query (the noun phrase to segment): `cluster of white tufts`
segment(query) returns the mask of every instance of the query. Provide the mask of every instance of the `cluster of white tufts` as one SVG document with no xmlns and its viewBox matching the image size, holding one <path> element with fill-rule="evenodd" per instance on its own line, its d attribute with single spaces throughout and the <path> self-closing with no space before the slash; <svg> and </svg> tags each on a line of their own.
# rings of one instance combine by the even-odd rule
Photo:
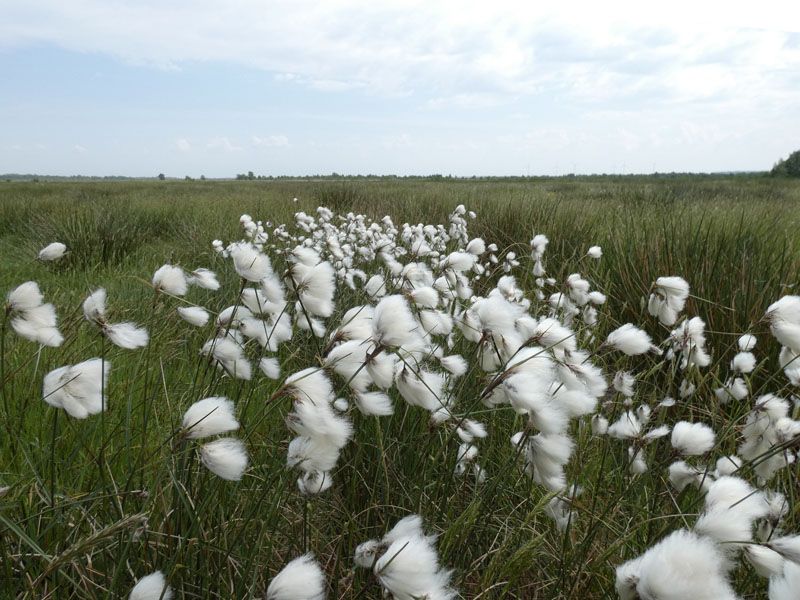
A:
<svg viewBox="0 0 800 600">
<path fill-rule="evenodd" d="M 658 277 L 640 304 L 646 323 L 622 323 L 606 313 L 608 300 L 590 274 L 604 250 L 592 245 L 581 259 L 590 271 L 550 276 L 545 263 L 549 239 L 541 232 L 530 239 L 530 259 L 468 234 L 468 219 L 476 216 L 458 205 L 444 225 L 395 223 L 388 216 L 376 221 L 354 213 L 339 215 L 321 206 L 314 214 L 296 213 L 293 225 L 276 225 L 241 215 L 242 239 L 211 244 L 219 263 L 229 262 L 240 283 L 219 312 L 186 301 L 191 286 L 213 291 L 221 288 L 214 271 L 164 264 L 152 276 L 155 301 L 176 303 L 171 314 L 196 327 L 209 327 L 200 351 L 216 376 L 244 381 L 265 377 L 273 394 L 266 401 L 278 403 L 290 434 L 286 462 L 295 471 L 301 495 L 323 494 L 334 487 L 343 452 L 360 428 L 401 411 L 428 424 L 448 444 L 444 466 L 469 486 L 481 486 L 493 476 L 478 446 L 491 435 L 486 420 L 503 411 L 516 421 L 508 461 L 549 494 L 545 512 L 563 533 L 580 517 L 581 474 L 570 465 L 579 441 L 606 436 L 632 479 L 662 472 L 678 494 L 692 487 L 705 504 L 694 524 L 673 532 L 617 569 L 616 589 L 623 600 L 734 599 L 734 571 L 744 558 L 769 582 L 770 600 L 796 599 L 800 576 L 800 536 L 784 535 L 782 525 L 789 510 L 787 499 L 774 485 L 776 472 L 796 462 L 800 427 L 791 399 L 763 391 L 757 377 L 769 361 L 758 325 L 739 333 L 731 360 L 713 362 L 706 335 L 706 322 L 693 312 L 689 283 L 679 276 Z M 450 572 L 440 566 L 434 536 L 423 533 L 421 516 L 401 519 L 384 537 L 357 546 L 355 563 L 371 570 L 386 594 L 398 600 L 455 598 Z M 222 480 L 240 481 L 250 461 L 244 441 L 228 435 L 240 428 L 235 402 L 219 395 L 198 400 L 187 409 L 176 437 L 181 444 L 196 444 L 201 463 Z M 106 409 L 105 389 L 111 364 L 102 357 L 53 370 L 44 377 L 43 400 L 79 419 Z M 8 293 L 5 314 L 16 334 L 47 347 L 63 343 L 52 304 L 45 304 L 36 282 L 27 282 Z M 800 296 L 785 296 L 769 307 L 762 322 L 781 346 L 777 361 L 790 386 L 800 386 Z M 288 563 L 272 580 L 266 593 L 269 600 L 324 599 L 327 586 L 324 572 L 312 555 L 306 554 Z M 110 323 L 102 287 L 83 301 L 83 316 L 116 346 L 132 350 L 149 344 L 148 331 L 131 322 Z M 728 432 L 718 434 L 695 407 L 716 400 L 716 407 L 751 401 L 750 410 L 742 408 L 737 454 L 729 454 Z M 140 580 L 130 596 L 142 600 L 173 594 L 158 571 Z M 63 257 L 63 245 L 52 244 L 39 253 L 42 261 Z M 665 373 L 655 390 L 650 373 Z"/>
<path fill-rule="evenodd" d="M 57 327 L 57 318 L 54 306 L 49 303 L 44 303 L 44 299 L 37 282 L 29 281 L 17 287 L 8 293 L 5 308 L 6 318 L 11 317 L 11 328 L 20 336 L 43 346 L 54 347 L 60 346 L 64 339 Z"/>
<path fill-rule="evenodd" d="M 386 594 L 390 594 L 394 600 L 413 600 L 423 598 L 442 600 L 449 600 L 457 596 L 457 592 L 450 586 L 451 572 L 441 568 L 435 546 L 436 536 L 424 534 L 421 516 L 411 515 L 402 519 L 379 540 L 370 540 L 359 545 L 355 552 L 355 562 L 358 567 L 371 569 Z"/>
</svg>

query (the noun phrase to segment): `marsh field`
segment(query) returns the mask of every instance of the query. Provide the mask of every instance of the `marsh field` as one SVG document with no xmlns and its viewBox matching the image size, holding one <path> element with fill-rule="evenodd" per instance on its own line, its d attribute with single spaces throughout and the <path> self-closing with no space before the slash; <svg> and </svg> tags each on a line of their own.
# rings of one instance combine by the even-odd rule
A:
<svg viewBox="0 0 800 600">
<path fill-rule="evenodd" d="M 381 598 L 385 592 L 400 600 L 462 598 L 765 598 L 786 600 L 800 582 L 800 477 L 800 401 L 800 183 L 759 176 L 653 177 L 498 180 L 345 180 L 44 182 L 0 182 L 0 289 L 3 293 L 0 460 L 0 598 L 128 598 L 137 580 L 160 571 L 156 593 L 140 587 L 131 598 Z M 31 312 L 51 302 L 59 338 L 47 337 Z M 65 244 L 68 252 L 54 261 L 37 260 L 37 252 L 54 241 Z M 278 581 L 284 566 L 309 552 L 311 559 Z M 28 289 L 6 296 L 29 280 L 37 283 L 43 299 Z M 187 409 L 208 397 L 213 410 Z"/>
</svg>

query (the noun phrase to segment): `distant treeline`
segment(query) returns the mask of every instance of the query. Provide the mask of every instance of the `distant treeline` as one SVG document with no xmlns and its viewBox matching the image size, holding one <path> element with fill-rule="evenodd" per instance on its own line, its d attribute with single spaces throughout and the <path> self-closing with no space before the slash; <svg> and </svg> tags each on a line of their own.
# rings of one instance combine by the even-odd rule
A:
<svg viewBox="0 0 800 600">
<path fill-rule="evenodd" d="M 593 179 L 626 180 L 649 179 L 655 178 L 664 179 L 707 179 L 723 177 L 741 177 L 768 176 L 770 172 L 758 171 L 737 171 L 731 172 L 697 173 L 677 172 L 642 174 L 578 174 L 519 176 L 512 175 L 498 176 L 460 176 L 436 174 L 422 175 L 379 175 L 373 174 L 357 175 L 333 173 L 296 176 L 282 175 L 256 175 L 251 172 L 244 174 L 238 174 L 234 177 L 208 178 L 203 175 L 195 178 L 189 176 L 171 177 L 162 174 L 153 177 L 99 176 L 78 175 L 66 176 L 9 173 L 0 175 L 0 181 L 58 182 L 107 181 L 226 181 L 234 180 L 243 181 L 304 181 L 313 180 L 326 181 L 349 180 L 373 180 L 380 181 L 403 180 L 430 181 L 486 181 L 509 182 L 573 179 L 589 180 Z"/>
</svg>

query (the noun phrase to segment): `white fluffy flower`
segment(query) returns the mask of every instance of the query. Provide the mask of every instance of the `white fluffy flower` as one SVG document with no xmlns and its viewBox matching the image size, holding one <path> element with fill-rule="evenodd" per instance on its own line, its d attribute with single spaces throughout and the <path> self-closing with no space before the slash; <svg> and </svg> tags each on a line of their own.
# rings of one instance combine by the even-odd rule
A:
<svg viewBox="0 0 800 600">
<path fill-rule="evenodd" d="M 259 367 L 267 378 L 275 380 L 280 377 L 280 364 L 277 358 L 271 357 L 262 357 L 259 362 Z"/>
<path fill-rule="evenodd" d="M 230 255 L 233 259 L 235 271 L 244 279 L 251 282 L 259 282 L 268 276 L 272 273 L 271 263 L 268 257 L 249 244 L 245 243 L 240 243 L 233 246 L 230 250 Z"/>
<path fill-rule="evenodd" d="M 182 425 L 187 437 L 194 439 L 212 436 L 233 431 L 239 428 L 239 423 L 233 413 L 233 402 L 224 397 L 209 397 L 198 401 L 191 405 L 184 414 Z"/>
<path fill-rule="evenodd" d="M 267 600 L 322 600 L 326 597 L 325 588 L 326 584 L 324 573 L 312 554 L 306 554 L 291 561 L 272 579 L 268 587 L 266 596 Z"/>
<path fill-rule="evenodd" d="M 105 326 L 103 330 L 105 334 L 112 343 L 124 349 L 136 349 L 146 346 L 149 340 L 149 333 L 143 328 L 139 327 L 135 324 L 130 322 L 122 322 L 124 323 L 113 324 Z"/>
<path fill-rule="evenodd" d="M 67 248 L 65 244 L 58 242 L 53 242 L 41 249 L 38 254 L 38 259 L 42 261 L 54 261 L 60 259 L 65 255 Z"/>
<path fill-rule="evenodd" d="M 100 412 L 104 409 L 104 392 L 110 369 L 110 363 L 99 358 L 94 358 L 74 365 L 61 367 L 50 372 L 44 377 L 43 390 L 43 399 L 52 406 L 63 409 L 72 417 L 82 419 Z"/>
<path fill-rule="evenodd" d="M 740 351 L 743 352 L 748 352 L 752 350 L 756 345 L 757 339 L 754 335 L 750 334 L 744 334 L 738 339 L 737 343 Z"/>
<path fill-rule="evenodd" d="M 587 250 L 587 255 L 591 258 L 598 259 L 602 257 L 602 250 L 600 246 L 592 246 Z"/>
<path fill-rule="evenodd" d="M 628 323 L 618 328 L 610 333 L 607 338 L 605 344 L 620 351 L 629 356 L 633 356 L 643 354 L 654 348 L 650 336 L 644 331 L 638 328 L 632 324 Z"/>
<path fill-rule="evenodd" d="M 416 330 L 418 326 L 411 313 L 405 298 L 400 295 L 393 295 L 382 298 L 375 308 L 372 323 L 374 340 L 387 347 L 401 346 L 418 336 Z"/>
<path fill-rule="evenodd" d="M 694 423 L 682 421 L 675 424 L 672 431 L 671 442 L 672 446 L 682 455 L 687 456 L 701 455 L 707 452 L 714 446 L 715 440 L 715 435 L 713 429 L 706 425 L 701 423 Z"/>
<path fill-rule="evenodd" d="M 678 530 L 667 536 L 641 556 L 618 567 L 616 574 L 616 588 L 621 600 L 632 600 L 637 597 L 652 600 L 735 600 L 739 598 L 728 582 L 725 570 L 725 560 L 717 545 L 709 539 L 685 530 Z"/>
<path fill-rule="evenodd" d="M 146 329 L 142 328 L 131 322 L 126 322 L 115 324 L 109 323 L 106 318 L 106 291 L 102 287 L 91 293 L 84 301 L 82 306 L 84 315 L 87 321 L 99 327 L 101 331 L 113 344 L 125 349 L 136 349 L 146 346 L 149 340 L 149 335 Z"/>
<path fill-rule="evenodd" d="M 756 357 L 750 352 L 739 352 L 734 357 L 731 363 L 731 369 L 737 372 L 746 374 L 750 373 L 755 369 L 756 363 Z"/>
<path fill-rule="evenodd" d="M 181 296 L 185 295 L 188 289 L 188 285 L 185 273 L 182 268 L 169 264 L 165 264 L 154 273 L 152 280 L 153 285 L 157 291 L 161 291 L 176 296 Z"/>
<path fill-rule="evenodd" d="M 213 291 L 219 290 L 220 286 L 216 274 L 211 270 L 204 268 L 198 268 L 190 273 L 186 280 L 189 285 L 195 285 L 201 288 Z"/>
<path fill-rule="evenodd" d="M 7 296 L 7 305 L 6 310 L 10 313 L 12 329 L 21 337 L 45 346 L 58 347 L 63 343 L 63 337 L 57 327 L 57 317 L 53 304 L 43 304 L 43 297 L 36 282 L 29 281 L 10 291 Z"/>
<path fill-rule="evenodd" d="M 221 438 L 203 445 L 200 450 L 201 461 L 213 473 L 223 479 L 233 481 L 240 481 L 244 471 L 248 464 L 248 457 L 244 443 L 240 440 L 233 438 Z"/>
<path fill-rule="evenodd" d="M 772 577 L 769 584 L 769 600 L 797 600 L 797 590 L 800 589 L 800 564 L 793 562 L 785 561 L 783 571 L 780 576 Z"/>
<path fill-rule="evenodd" d="M 173 596 L 173 591 L 167 584 L 165 577 L 161 571 L 157 571 L 140 579 L 132 589 L 129 596 L 129 600 L 172 600 Z"/>
<path fill-rule="evenodd" d="M 230 337 L 218 338 L 207 341 L 201 349 L 202 354 L 210 357 L 215 360 L 218 366 L 234 378 L 249 380 L 252 374 L 250 362 L 245 358 L 243 350 L 239 343 Z"/>
<path fill-rule="evenodd" d="M 449 600 L 456 597 L 456 592 L 449 587 L 451 572 L 440 567 L 437 553 L 433 544 L 434 538 L 424 535 L 421 530 L 421 521 L 416 515 L 402 520 L 398 525 L 403 524 L 400 528 L 396 527 L 385 536 L 381 542 L 385 550 L 375 563 L 373 571 L 381 584 L 397 600 L 414 600 L 420 598 L 428 598 L 440 600 Z"/>
<path fill-rule="evenodd" d="M 205 326 L 208 322 L 210 317 L 208 313 L 204 308 L 197 306 L 191 306 L 187 307 L 180 307 L 176 310 L 181 318 L 192 325 L 199 327 Z"/>
<path fill-rule="evenodd" d="M 648 312 L 653 316 L 658 317 L 661 323 L 671 327 L 677 320 L 679 313 L 683 310 L 690 291 L 689 285 L 682 277 L 670 276 L 668 277 L 659 277 L 654 284 L 654 290 L 649 299 L 648 306 Z"/>
</svg>

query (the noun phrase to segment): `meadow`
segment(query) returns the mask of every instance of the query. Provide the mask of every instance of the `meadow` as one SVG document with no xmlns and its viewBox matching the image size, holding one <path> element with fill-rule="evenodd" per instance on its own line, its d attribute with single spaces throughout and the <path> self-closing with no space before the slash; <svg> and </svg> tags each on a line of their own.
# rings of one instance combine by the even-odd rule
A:
<svg viewBox="0 0 800 600">
<path fill-rule="evenodd" d="M 508 180 L 331 180 L 0 183 L 0 289 L 4 295 L 31 280 L 56 310 L 62 342 L 53 347 L 19 336 L 12 322 L 28 309 L 7 299 L 2 322 L 0 464 L 0 598 L 127 598 L 140 578 L 160 570 L 169 589 L 131 598 L 381 598 L 385 589 L 397 599 L 492 598 L 765 598 L 786 600 L 800 582 L 800 513 L 798 475 L 800 361 L 785 356 L 800 354 L 800 299 L 773 303 L 800 293 L 800 183 L 757 176 L 512 179 Z M 96 357 L 110 366 L 97 383 L 103 410 L 79 419 L 53 403 L 63 385 L 42 391 L 48 373 Z M 230 405 L 188 423 L 184 416 L 193 403 L 208 397 L 230 399 L 234 424 L 200 437 Z M 620 572 L 615 570 L 678 530 L 685 530 L 679 559 L 667 547 Z M 147 343 L 121 348 L 110 326 L 127 321 L 148 332 Z M 287 563 L 310 552 L 316 562 L 283 586 L 270 584 Z M 234 460 L 219 467 L 208 448 L 216 439 L 236 439 Z M 200 267 L 215 272 L 220 289 L 179 283 Z M 208 311 L 209 323 L 195 327 L 176 312 L 195 305 Z M 37 260 L 38 251 L 53 242 L 65 243 L 68 253 L 54 261 Z M 107 309 L 92 313 L 83 302 L 99 288 L 105 289 Z M 293 440 L 317 441 L 326 439 L 323 459 Z M 409 514 L 422 517 L 404 532 L 391 529 Z M 179 267 L 182 274 L 153 275 L 165 264 Z M 410 546 L 423 564 L 404 562 Z M 637 330 L 607 337 L 628 323 Z M 690 288 L 662 280 L 680 276 Z M 236 347 L 223 357 L 221 339 Z M 731 532 L 719 523 L 745 524 Z"/>
</svg>

